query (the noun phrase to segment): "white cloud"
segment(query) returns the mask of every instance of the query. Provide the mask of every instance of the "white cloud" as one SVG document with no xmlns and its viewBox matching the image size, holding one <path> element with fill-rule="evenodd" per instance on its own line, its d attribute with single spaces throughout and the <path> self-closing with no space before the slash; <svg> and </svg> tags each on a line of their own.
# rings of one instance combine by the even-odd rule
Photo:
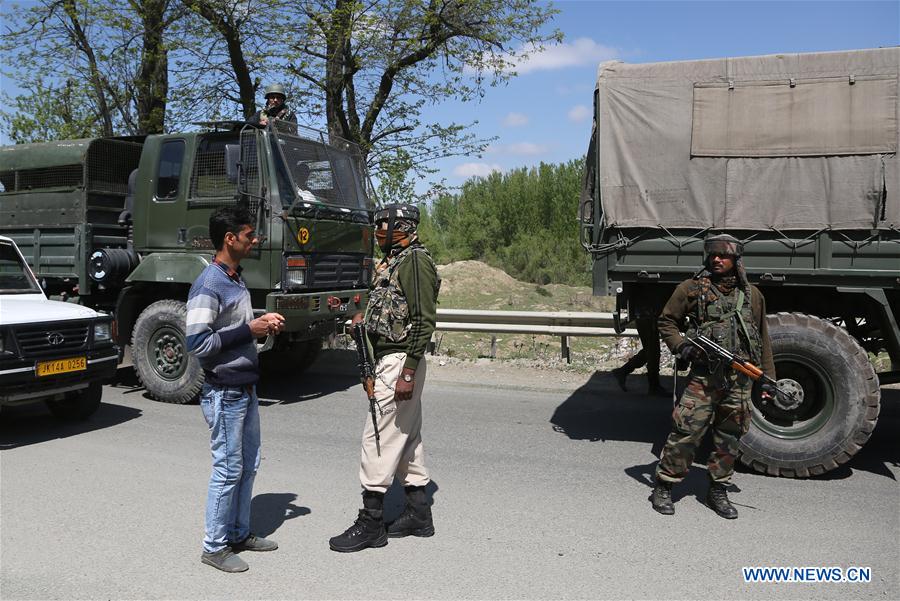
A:
<svg viewBox="0 0 900 601">
<path fill-rule="evenodd" d="M 546 47 L 543 51 L 533 52 L 533 46 L 524 46 L 520 52 L 529 52 L 530 56 L 526 58 L 513 57 L 508 55 L 504 58 L 513 65 L 510 69 L 522 74 L 542 70 L 553 70 L 577 66 L 590 65 L 596 65 L 601 62 L 619 57 L 619 50 L 599 44 L 590 38 L 579 38 L 570 43 L 563 43 Z"/>
<path fill-rule="evenodd" d="M 453 174 L 456 176 L 465 178 L 474 177 L 486 177 L 492 173 L 502 171 L 501 167 L 497 164 L 493 164 L 469 162 L 458 165 L 453 170 Z"/>
<path fill-rule="evenodd" d="M 503 125 L 507 127 L 518 127 L 526 125 L 530 122 L 528 116 L 522 113 L 511 112 L 506 115 L 503 121 Z"/>
<path fill-rule="evenodd" d="M 591 116 L 591 112 L 590 108 L 584 105 L 576 105 L 569 110 L 567 114 L 569 120 L 573 122 L 579 122 L 583 121 L 587 119 Z"/>
<path fill-rule="evenodd" d="M 493 154 L 523 156 L 535 156 L 546 153 L 550 150 L 549 146 L 528 142 L 521 142 L 512 144 L 500 145 L 490 145 L 485 151 Z"/>
</svg>

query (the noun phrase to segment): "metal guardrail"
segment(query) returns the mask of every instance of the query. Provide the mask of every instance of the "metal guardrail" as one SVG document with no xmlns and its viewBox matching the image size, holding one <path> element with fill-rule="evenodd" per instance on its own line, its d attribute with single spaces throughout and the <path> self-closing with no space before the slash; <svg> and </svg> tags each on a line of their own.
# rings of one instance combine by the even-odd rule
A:
<svg viewBox="0 0 900 601">
<path fill-rule="evenodd" d="M 520 311 L 495 311 L 444 309 L 438 308 L 436 329 L 440 331 L 455 331 L 547 335 L 561 336 L 561 357 L 570 363 L 569 336 L 637 336 L 637 330 L 627 329 L 618 335 L 613 328 L 613 313 L 589 312 L 542 312 Z M 492 357 L 496 346 L 496 336 L 492 336 Z"/>
</svg>

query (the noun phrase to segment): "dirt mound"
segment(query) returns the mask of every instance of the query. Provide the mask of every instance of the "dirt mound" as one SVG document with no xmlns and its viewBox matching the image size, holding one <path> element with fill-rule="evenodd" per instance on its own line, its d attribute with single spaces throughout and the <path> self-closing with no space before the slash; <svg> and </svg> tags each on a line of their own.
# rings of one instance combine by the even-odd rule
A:
<svg viewBox="0 0 900 601">
<path fill-rule="evenodd" d="M 497 291 L 508 290 L 515 287 L 525 285 L 503 271 L 476 260 L 465 260 L 437 266 L 438 272 L 442 280 L 441 293 L 451 293 L 466 289 L 476 289 Z"/>
</svg>

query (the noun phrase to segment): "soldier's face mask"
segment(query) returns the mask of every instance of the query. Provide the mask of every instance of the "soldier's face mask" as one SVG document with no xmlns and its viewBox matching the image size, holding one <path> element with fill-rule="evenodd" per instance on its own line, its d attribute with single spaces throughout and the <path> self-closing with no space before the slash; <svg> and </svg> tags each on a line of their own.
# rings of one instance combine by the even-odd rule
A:
<svg viewBox="0 0 900 601">
<path fill-rule="evenodd" d="M 391 240 L 388 240 L 388 229 L 378 229 L 375 233 L 377 243 L 383 252 L 387 252 L 392 248 L 402 243 L 409 235 L 405 232 L 394 230 Z"/>
</svg>

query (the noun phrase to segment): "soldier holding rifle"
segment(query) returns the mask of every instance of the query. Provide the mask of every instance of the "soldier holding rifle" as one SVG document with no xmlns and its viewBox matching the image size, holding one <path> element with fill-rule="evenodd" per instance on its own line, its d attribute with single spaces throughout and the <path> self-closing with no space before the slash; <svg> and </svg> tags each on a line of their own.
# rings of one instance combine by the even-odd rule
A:
<svg viewBox="0 0 900 601">
<path fill-rule="evenodd" d="M 687 387 L 673 413 L 673 428 L 667 440 L 656 469 L 656 482 L 651 498 L 652 507 L 661 514 L 674 514 L 671 492 L 672 485 L 683 480 L 692 464 L 693 456 L 708 427 L 712 425 L 714 448 L 708 459 L 710 486 L 706 499 L 707 505 L 723 518 L 734 519 L 739 516 L 727 496 L 726 487 L 732 476 L 740 438 L 750 427 L 752 379 L 759 370 L 735 369 L 735 363 L 724 361 L 691 340 L 703 336 L 758 367 L 772 380 L 764 381 L 760 386 L 764 400 L 770 400 L 777 392 L 774 385 L 775 371 L 765 317 L 765 300 L 758 288 L 748 283 L 742 262 L 743 244 L 729 234 L 707 238 L 704 244 L 704 268 L 694 277 L 681 283 L 666 304 L 658 321 L 660 335 L 673 353 L 691 365 Z"/>
<path fill-rule="evenodd" d="M 368 356 L 362 355 L 363 378 L 374 385 L 366 389 L 371 401 L 371 416 L 367 418 L 363 434 L 359 477 L 363 488 L 361 509 L 355 522 L 342 534 L 329 539 L 330 549 L 340 552 L 353 552 L 386 545 L 388 537 L 431 536 L 434 532 L 430 507 L 425 488 L 430 481 L 425 465 L 420 431 L 422 420 L 421 397 L 426 374 L 424 354 L 436 324 L 436 306 L 439 282 L 434 261 L 416 236 L 420 213 L 414 205 L 393 204 L 384 206 L 375 216 L 375 235 L 384 257 L 376 269 L 365 317 L 359 314 L 353 318 L 356 337 L 363 338 L 358 323 L 365 323 L 365 339 L 357 342 Z M 395 477 L 404 485 L 407 504 L 400 517 L 386 527 L 383 518 L 383 497 Z M 371 359 L 374 369 L 366 367 L 366 359 Z"/>
</svg>

